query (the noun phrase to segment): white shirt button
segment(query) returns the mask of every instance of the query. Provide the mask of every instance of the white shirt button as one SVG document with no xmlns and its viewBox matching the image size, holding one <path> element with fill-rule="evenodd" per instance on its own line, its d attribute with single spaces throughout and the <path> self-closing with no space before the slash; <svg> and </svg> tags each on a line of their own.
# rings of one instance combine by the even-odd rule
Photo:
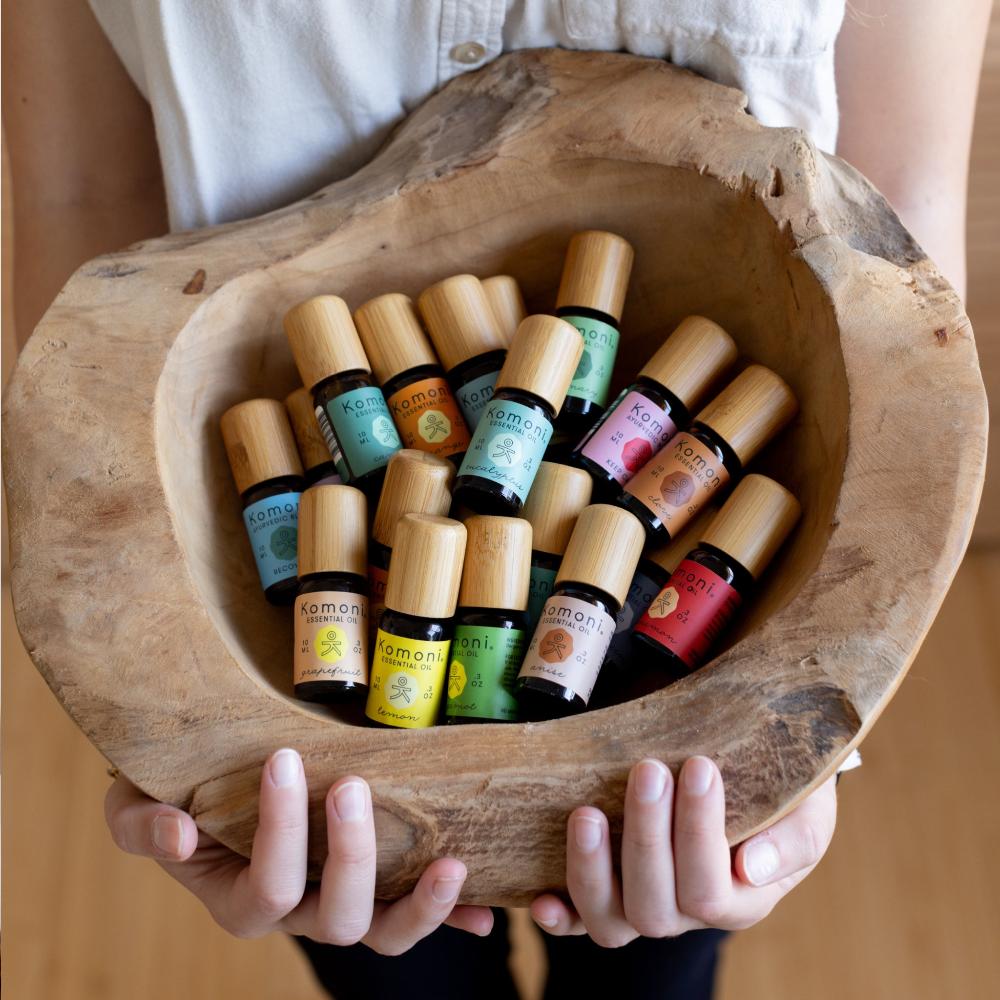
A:
<svg viewBox="0 0 1000 1000">
<path fill-rule="evenodd" d="M 466 42 L 456 45 L 451 49 L 450 56 L 454 61 L 466 64 L 473 64 L 482 60 L 486 54 L 486 50 L 484 46 L 477 42 Z"/>
</svg>

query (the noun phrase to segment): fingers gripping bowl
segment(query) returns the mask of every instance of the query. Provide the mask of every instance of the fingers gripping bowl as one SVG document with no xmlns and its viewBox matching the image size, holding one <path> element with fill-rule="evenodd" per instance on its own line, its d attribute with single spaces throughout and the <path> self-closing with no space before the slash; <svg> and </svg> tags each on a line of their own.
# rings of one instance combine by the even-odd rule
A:
<svg viewBox="0 0 1000 1000">
<path fill-rule="evenodd" d="M 734 844 L 786 811 L 828 776 L 871 726 L 902 679 L 961 559 L 978 501 L 984 462 L 985 405 L 971 330 L 957 298 L 871 186 L 845 163 L 822 155 L 796 130 L 763 128 L 744 112 L 744 96 L 656 61 L 621 55 L 546 51 L 514 53 L 452 83 L 405 121 L 367 168 L 301 202 L 258 219 L 147 242 L 81 267 L 50 309 L 25 350 L 6 400 L 5 463 L 17 622 L 36 663 L 68 711 L 110 760 L 149 794 L 190 809 L 203 829 L 246 853 L 254 831 L 259 767 L 273 748 L 294 745 L 304 756 L 312 794 L 312 861 L 317 870 L 324 856 L 323 795 L 337 776 L 358 772 L 372 784 L 379 841 L 379 894 L 407 891 L 431 858 L 448 852 L 468 862 L 468 901 L 517 903 L 563 881 L 565 816 L 584 801 L 618 816 L 628 767 L 645 755 L 676 765 L 693 753 L 709 754 L 727 783 L 727 833 Z M 217 429 L 220 413 L 242 398 L 288 393 L 299 385 L 279 324 L 289 306 L 320 292 L 337 292 L 354 306 L 389 288 L 411 294 L 452 273 L 513 274 L 523 286 L 530 311 L 549 311 L 569 234 L 586 227 L 618 231 L 637 249 L 616 373 L 629 380 L 683 315 L 705 313 L 731 331 L 742 351 L 784 376 L 802 404 L 799 416 L 757 467 L 780 478 L 803 502 L 803 518 L 750 615 L 713 663 L 676 685 L 642 699 L 557 722 L 390 732 L 362 729 L 291 698 L 289 621 L 261 595 Z"/>
</svg>

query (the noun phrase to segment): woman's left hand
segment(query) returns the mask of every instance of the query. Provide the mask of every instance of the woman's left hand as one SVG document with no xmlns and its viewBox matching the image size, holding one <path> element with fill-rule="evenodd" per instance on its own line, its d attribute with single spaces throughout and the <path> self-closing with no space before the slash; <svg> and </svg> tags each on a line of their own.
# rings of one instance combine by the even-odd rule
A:
<svg viewBox="0 0 1000 1000">
<path fill-rule="evenodd" d="M 834 776 L 774 825 L 741 844 L 732 857 L 725 835 L 725 808 L 722 776 L 708 757 L 696 756 L 684 762 L 676 786 L 668 767 L 654 759 L 640 761 L 629 774 L 624 811 L 620 880 L 614 869 L 607 818 L 596 807 L 578 807 L 569 818 L 567 830 L 567 883 L 571 905 L 551 893 L 537 897 L 530 907 L 533 918 L 546 932 L 557 935 L 587 934 L 602 947 L 619 947 L 639 936 L 657 938 L 674 936 L 698 928 L 746 929 L 766 916 L 781 898 L 808 875 L 824 855 L 835 829 L 837 801 Z"/>
</svg>

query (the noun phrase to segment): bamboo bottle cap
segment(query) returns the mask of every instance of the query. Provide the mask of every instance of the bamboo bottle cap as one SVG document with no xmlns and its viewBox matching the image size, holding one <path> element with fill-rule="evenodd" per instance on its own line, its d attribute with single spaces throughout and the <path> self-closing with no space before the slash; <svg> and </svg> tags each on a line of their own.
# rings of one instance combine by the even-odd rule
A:
<svg viewBox="0 0 1000 1000">
<path fill-rule="evenodd" d="M 415 449 L 404 449 L 395 453 L 389 461 L 381 494 L 375 514 L 372 535 L 375 540 L 389 548 L 393 548 L 396 529 L 401 518 L 408 514 L 425 514 L 441 516 L 446 515 L 451 504 L 450 490 L 455 474 L 455 465 L 449 461 Z"/>
<path fill-rule="evenodd" d="M 230 408 L 221 416 L 221 429 L 227 454 L 239 494 L 262 482 L 282 476 L 303 476 L 303 469 L 285 407 L 279 400 L 261 398 L 245 401 Z"/>
<path fill-rule="evenodd" d="M 591 501 L 593 480 L 587 472 L 570 466 L 543 461 L 539 466 L 534 482 L 520 513 L 533 527 L 533 550 L 561 556 L 565 551 L 579 514 Z"/>
<path fill-rule="evenodd" d="M 701 541 L 722 550 L 742 565 L 755 579 L 761 574 L 795 525 L 801 513 L 801 504 L 789 491 L 770 478 L 757 474 L 746 475 L 738 485 L 703 535 Z"/>
<path fill-rule="evenodd" d="M 527 608 L 530 579 L 532 540 L 532 527 L 527 521 L 514 517 L 476 515 L 468 518 L 465 524 L 468 534 L 459 600 L 459 606 L 465 608 L 488 608 L 523 611 Z"/>
<path fill-rule="evenodd" d="M 690 410 L 701 403 L 704 394 L 721 374 L 736 360 L 738 349 L 731 336 L 720 326 L 702 316 L 689 316 L 681 322 L 639 372 L 640 377 L 645 376 L 668 388 Z"/>
<path fill-rule="evenodd" d="M 568 248 L 557 298 L 556 308 L 573 307 L 586 307 L 611 315 L 616 321 L 620 320 L 634 257 L 633 249 L 627 241 L 613 233 L 591 230 L 573 235 Z"/>
<path fill-rule="evenodd" d="M 356 310 L 354 316 L 363 347 L 378 382 L 383 385 L 396 375 L 415 367 L 439 363 L 422 327 L 411 299 L 400 293 L 388 293 L 369 300 Z"/>
<path fill-rule="evenodd" d="M 604 504 L 594 504 L 584 509 L 578 519 L 556 577 L 555 586 L 564 581 L 583 583 L 598 588 L 613 597 L 621 605 L 627 596 L 645 541 L 644 529 L 636 517 L 624 509 Z"/>
<path fill-rule="evenodd" d="M 584 349 L 583 339 L 577 329 L 564 320 L 548 315 L 534 315 L 528 317 L 520 324 L 512 342 L 505 362 L 496 380 L 496 390 L 506 387 L 528 391 L 548 402 L 556 412 L 560 410 Z"/>
<path fill-rule="evenodd" d="M 483 279 L 481 284 L 499 324 L 506 343 L 510 343 L 517 328 L 526 315 L 526 310 L 521 291 L 517 282 L 512 276 L 499 275 Z"/>
<path fill-rule="evenodd" d="M 463 274 L 447 278 L 425 289 L 418 298 L 418 306 L 437 354 L 445 370 L 450 370 L 465 361 L 485 353 L 506 348 L 507 340 L 479 279 L 472 275 Z"/>
<path fill-rule="evenodd" d="M 307 471 L 320 465 L 332 462 L 332 456 L 319 428 L 310 392 L 303 387 L 296 390 L 285 398 L 285 404 L 303 465 Z"/>
<path fill-rule="evenodd" d="M 352 370 L 372 371 L 345 300 L 333 295 L 322 295 L 307 300 L 289 310 L 284 317 L 284 328 L 301 377 L 306 388 L 311 389 L 319 382 L 333 375 Z"/>
<path fill-rule="evenodd" d="M 367 508 L 365 495 L 357 488 L 341 485 L 323 485 L 309 488 L 302 494 L 298 517 L 298 571 L 300 578 L 312 573 L 351 573 L 364 577 L 367 571 Z"/>
<path fill-rule="evenodd" d="M 708 426 L 730 445 L 742 464 L 746 465 L 794 416 L 798 408 L 797 400 L 789 387 L 776 373 L 761 365 L 751 365 L 741 373 L 697 415 L 696 420 Z"/>
<path fill-rule="evenodd" d="M 698 546 L 719 511 L 718 505 L 712 504 L 702 509 L 684 528 L 676 537 L 666 544 L 646 553 L 644 558 L 656 564 L 671 574 L 688 554 Z"/>
<path fill-rule="evenodd" d="M 430 619 L 446 619 L 454 616 L 462 573 L 467 534 L 465 526 L 459 522 L 445 517 L 420 514 L 407 514 L 399 522 L 387 578 L 385 600 L 387 608 L 402 613 Z"/>
</svg>

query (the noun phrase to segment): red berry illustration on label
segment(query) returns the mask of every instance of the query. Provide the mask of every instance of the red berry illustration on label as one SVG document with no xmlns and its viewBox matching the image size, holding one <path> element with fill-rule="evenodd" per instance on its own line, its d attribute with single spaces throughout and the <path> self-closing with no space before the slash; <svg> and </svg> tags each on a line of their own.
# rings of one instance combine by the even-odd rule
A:
<svg viewBox="0 0 1000 1000">
<path fill-rule="evenodd" d="M 675 472 L 664 478 L 660 486 L 660 492 L 663 499 L 666 503 L 674 507 L 681 507 L 689 501 L 695 492 L 695 485 L 693 479 L 684 472 Z"/>
<path fill-rule="evenodd" d="M 653 600 L 648 609 L 647 613 L 650 618 L 659 619 L 664 618 L 674 611 L 677 606 L 679 597 L 678 593 L 674 587 L 670 586 L 665 589 Z"/>
<path fill-rule="evenodd" d="M 539 653 L 542 659 L 549 663 L 556 662 L 563 662 L 573 651 L 573 637 L 560 627 L 547 633 L 542 639 L 539 645 Z"/>
<path fill-rule="evenodd" d="M 651 444 L 647 440 L 640 438 L 635 438 L 625 443 L 621 452 L 622 463 L 631 472 L 636 472 L 651 458 L 653 451 Z"/>
</svg>

